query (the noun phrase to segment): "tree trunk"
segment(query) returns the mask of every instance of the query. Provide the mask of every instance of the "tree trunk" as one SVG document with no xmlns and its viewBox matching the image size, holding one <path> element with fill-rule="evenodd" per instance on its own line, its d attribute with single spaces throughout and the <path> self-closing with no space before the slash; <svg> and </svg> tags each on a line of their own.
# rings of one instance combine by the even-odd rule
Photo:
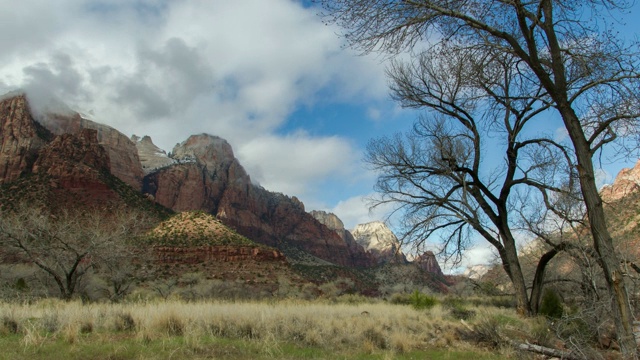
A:
<svg viewBox="0 0 640 360">
<path fill-rule="evenodd" d="M 578 162 L 578 170 L 582 193 L 587 211 L 588 218 L 593 239 L 594 247 L 598 255 L 600 264 L 603 270 L 611 299 L 615 325 L 622 353 L 625 358 L 638 358 L 636 342 L 633 333 L 633 317 L 623 276 L 620 267 L 620 263 L 614 249 L 612 238 L 607 228 L 602 201 L 597 189 L 593 167 L 592 156 L 590 148 L 583 131 L 579 120 L 570 108 L 559 107 L 567 130 L 574 146 Z"/>
<path fill-rule="evenodd" d="M 514 239 L 510 236 L 504 236 L 504 245 L 503 264 L 508 264 L 509 268 L 508 274 L 513 285 L 516 299 L 518 314 L 524 316 L 532 316 L 532 311 L 528 296 L 526 284 L 520 264 Z"/>
</svg>

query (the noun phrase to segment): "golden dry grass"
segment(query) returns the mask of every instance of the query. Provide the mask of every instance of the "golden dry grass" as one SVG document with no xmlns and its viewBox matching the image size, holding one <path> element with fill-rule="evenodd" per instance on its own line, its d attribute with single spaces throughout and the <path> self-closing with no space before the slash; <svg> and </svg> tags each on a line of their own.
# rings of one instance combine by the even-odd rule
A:
<svg viewBox="0 0 640 360">
<path fill-rule="evenodd" d="M 335 351 L 371 354 L 383 352 L 401 354 L 432 349 L 479 350 L 475 346 L 459 339 L 459 334 L 467 325 L 451 317 L 449 310 L 439 305 L 427 311 L 416 310 L 411 307 L 384 303 L 340 304 L 295 301 L 263 302 L 197 302 L 165 301 L 118 304 L 86 304 L 53 300 L 45 300 L 30 304 L 0 303 L 0 332 L 20 337 L 20 345 L 32 351 L 51 339 L 73 347 L 88 342 L 114 338 L 128 339 L 142 345 L 179 338 L 185 347 L 195 352 L 204 351 L 206 339 L 239 339 L 259 348 L 260 353 L 277 358 L 286 344 Z M 512 309 L 476 308 L 479 313 L 494 316 L 514 316 Z"/>
</svg>

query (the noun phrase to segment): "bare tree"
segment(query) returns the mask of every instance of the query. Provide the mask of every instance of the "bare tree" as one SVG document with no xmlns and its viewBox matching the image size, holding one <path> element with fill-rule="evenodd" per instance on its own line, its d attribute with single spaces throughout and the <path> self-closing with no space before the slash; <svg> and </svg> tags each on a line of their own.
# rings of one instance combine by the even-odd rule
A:
<svg viewBox="0 0 640 360">
<path fill-rule="evenodd" d="M 369 144 L 366 161 L 380 174 L 375 188 L 381 196 L 376 201 L 377 205 L 393 203 L 402 214 L 407 228 L 404 237 L 413 239 L 417 245 L 435 235 L 442 237 L 442 252 L 448 256 L 460 257 L 471 234 L 478 234 L 495 248 L 514 288 L 519 313 L 530 315 L 537 313 L 546 264 L 567 245 L 561 242 L 555 243 L 540 257 L 530 297 L 519 259 L 515 237 L 512 228 L 516 223 L 511 215 L 517 215 L 537 201 L 552 209 L 559 194 L 568 194 L 563 185 L 573 183 L 577 175 L 572 170 L 571 156 L 566 148 L 548 138 L 524 137 L 530 122 L 550 107 L 529 94 L 543 94 L 542 89 L 534 84 L 517 82 L 517 64 L 512 57 L 476 49 L 461 49 L 442 44 L 408 64 L 394 62 L 388 71 L 393 97 L 405 106 L 433 110 L 420 119 L 409 134 L 372 140 Z M 525 197 L 512 196 L 518 191 L 536 192 Z M 487 149 L 489 135 L 495 143 L 491 149 Z"/>
<path fill-rule="evenodd" d="M 126 241 L 139 230 L 140 215 L 130 211 L 119 211 L 109 214 L 97 211 L 77 211 L 65 210 L 55 214 L 38 208 L 21 205 L 14 211 L 3 211 L 0 215 L 0 242 L 5 253 L 34 264 L 56 282 L 62 298 L 71 299 L 75 293 L 80 282 L 91 270 L 101 265 L 115 267 L 117 262 L 126 261 L 127 246 Z"/>
<path fill-rule="evenodd" d="M 345 28 L 345 37 L 352 46 L 365 52 L 378 51 L 394 53 L 426 43 L 453 43 L 462 48 L 483 48 L 510 56 L 518 61 L 519 76 L 523 83 L 527 81 L 539 85 L 542 92 L 539 100 L 561 118 L 572 145 L 582 195 L 587 211 L 594 247 L 605 276 L 611 297 L 616 327 L 623 355 L 636 357 L 636 345 L 632 330 L 633 318 L 619 260 L 615 253 L 612 239 L 606 225 L 602 202 L 596 184 L 593 156 L 606 145 L 617 144 L 627 151 L 625 140 L 632 140 L 634 146 L 637 139 L 637 120 L 640 113 L 638 59 L 636 46 L 626 46 L 608 26 L 615 11 L 623 10 L 633 2 L 622 0 L 551 1 L 547 0 L 524 1 L 518 0 L 437 0 L 423 1 L 401 0 L 386 1 L 372 0 L 319 0 L 324 6 L 326 19 Z M 543 114 L 536 122 L 544 123 Z"/>
</svg>

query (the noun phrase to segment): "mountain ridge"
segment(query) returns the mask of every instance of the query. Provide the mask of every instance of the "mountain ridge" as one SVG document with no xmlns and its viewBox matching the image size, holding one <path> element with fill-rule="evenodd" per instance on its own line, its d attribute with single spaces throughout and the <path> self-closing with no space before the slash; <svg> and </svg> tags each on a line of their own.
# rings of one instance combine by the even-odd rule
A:
<svg viewBox="0 0 640 360">
<path fill-rule="evenodd" d="M 91 121 L 74 112 L 64 111 L 34 115 L 30 108 L 27 95 L 19 94 L 11 97 L 5 96 L 0 102 L 0 184 L 9 190 L 17 180 L 25 184 L 38 180 L 48 195 L 53 203 L 71 204 L 81 196 L 84 202 L 98 206 L 106 201 L 120 203 L 131 201 L 146 207 L 176 211 L 204 211 L 241 235 L 259 243 L 279 249 L 286 257 L 301 252 L 339 267 L 358 268 L 371 268 L 378 264 L 377 260 L 354 240 L 337 216 L 331 214 L 333 225 L 324 223 L 305 210 L 304 204 L 294 196 L 271 192 L 251 182 L 251 178 L 233 154 L 233 150 L 226 140 L 213 135 L 197 134 L 176 145 L 169 154 L 155 146 L 150 136 L 128 138 L 116 129 Z M 16 199 L 11 194 L 4 199 Z"/>
</svg>

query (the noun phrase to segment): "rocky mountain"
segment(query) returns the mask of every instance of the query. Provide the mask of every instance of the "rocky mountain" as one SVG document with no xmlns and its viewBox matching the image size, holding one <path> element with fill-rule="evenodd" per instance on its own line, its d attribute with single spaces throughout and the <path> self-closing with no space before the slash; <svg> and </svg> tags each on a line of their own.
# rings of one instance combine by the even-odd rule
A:
<svg viewBox="0 0 640 360">
<path fill-rule="evenodd" d="M 99 124 L 84 118 L 78 113 L 68 110 L 63 107 L 56 107 L 54 113 L 40 113 L 36 118 L 31 110 L 25 94 L 18 94 L 0 101 L 0 128 L 2 132 L 0 136 L 0 183 L 15 180 L 20 176 L 30 172 L 30 168 L 35 160 L 38 150 L 57 135 L 78 133 L 83 129 L 91 129 L 95 130 L 98 143 L 106 149 L 111 173 L 135 189 L 140 189 L 143 174 L 135 144 L 124 135 L 115 129 L 105 125 Z"/>
<path fill-rule="evenodd" d="M 338 234 L 347 246 L 350 252 L 358 254 L 364 250 L 362 246 L 354 238 L 350 231 L 346 230 L 342 221 L 335 214 L 322 211 L 313 210 L 310 213 L 314 218 Z M 377 263 L 377 259 L 368 252 L 365 255 L 370 263 Z"/>
<path fill-rule="evenodd" d="M 389 228 L 382 221 L 376 221 L 357 225 L 355 229 L 351 231 L 355 241 L 359 244 L 375 259 L 377 264 L 390 262 L 407 263 L 407 260 L 400 247 L 400 244 L 397 238 Z"/>
<path fill-rule="evenodd" d="M 434 253 L 431 251 L 426 251 L 414 259 L 413 262 L 419 266 L 423 270 L 429 273 L 441 276 L 443 277 L 444 275 L 438 263 Z"/>
<path fill-rule="evenodd" d="M 480 265 L 474 265 L 467 267 L 464 271 L 462 275 L 474 280 L 477 280 L 483 277 L 491 268 L 491 267 L 492 266 L 479 264 Z"/>
<path fill-rule="evenodd" d="M 176 163 L 157 170 L 144 177 L 143 191 L 153 196 L 158 203 L 175 211 L 200 210 L 213 214 L 226 224 L 248 238 L 264 244 L 282 249 L 287 254 L 288 249 L 294 248 L 302 250 L 321 259 L 343 266 L 364 267 L 373 265 L 361 247 L 347 243 L 340 236 L 306 212 L 303 204 L 296 198 L 277 193 L 270 192 L 261 187 L 251 183 L 250 177 L 234 156 L 231 146 L 223 139 L 211 135 L 201 134 L 192 136 L 172 149 L 172 156 Z"/>
<path fill-rule="evenodd" d="M 304 206 L 297 198 L 269 191 L 252 183 L 250 177 L 235 157 L 232 148 L 224 139 L 206 134 L 193 135 L 175 147 L 169 154 L 158 148 L 148 136 L 129 138 L 115 129 L 92 121 L 62 105 L 55 106 L 34 115 L 25 94 L 15 94 L 0 101 L 0 185 L 5 184 L 11 189 L 24 188 L 28 182 L 31 189 L 37 181 L 51 203 L 69 204 L 83 197 L 82 202 L 98 204 L 105 201 L 132 201 L 145 206 L 159 206 L 176 211 L 200 210 L 212 215 L 245 237 L 263 244 L 277 248 L 293 260 L 302 253 L 330 264 L 349 267 L 365 268 L 386 262 L 406 263 L 406 258 L 399 249 L 396 237 L 387 229 L 388 234 L 379 226 L 375 228 L 376 236 L 365 227 L 358 230 L 359 242 L 344 226 L 337 216 L 321 212 L 307 213 Z M 0 201 L 11 202 L 14 198 L 10 191 L 0 197 Z"/>
<path fill-rule="evenodd" d="M 603 186 L 600 192 L 603 201 L 608 202 L 616 201 L 628 195 L 637 191 L 640 189 L 640 159 L 633 168 L 626 168 L 621 170 L 616 177 L 613 184 Z"/>
<path fill-rule="evenodd" d="M 20 176 L 30 173 L 32 167 L 38 156 L 38 151 L 54 137 L 49 131 L 34 120 L 29 109 L 26 97 L 23 95 L 1 100 L 0 102 L 0 183 L 5 183 L 17 180 Z"/>
</svg>

